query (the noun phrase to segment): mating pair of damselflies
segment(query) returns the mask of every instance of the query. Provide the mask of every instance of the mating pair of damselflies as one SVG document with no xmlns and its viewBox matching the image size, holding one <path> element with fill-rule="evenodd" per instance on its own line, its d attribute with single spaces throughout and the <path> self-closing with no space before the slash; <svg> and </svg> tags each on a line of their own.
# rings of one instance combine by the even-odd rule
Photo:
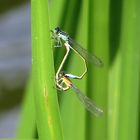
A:
<svg viewBox="0 0 140 140">
<path fill-rule="evenodd" d="M 86 109 L 97 116 L 101 115 L 104 112 L 99 108 L 98 108 L 92 100 L 86 96 L 74 85 L 70 79 L 82 79 L 83 77 L 87 72 L 87 65 L 86 61 L 92 62 L 93 63 L 99 66 L 102 66 L 103 64 L 101 60 L 94 55 L 90 54 L 83 48 L 77 43 L 72 40 L 67 33 L 63 31 L 58 27 L 53 30 L 51 30 L 52 34 L 52 38 L 53 38 L 56 44 L 55 47 L 60 47 L 64 46 L 66 49 L 66 53 L 56 73 L 55 79 L 56 81 L 56 85 L 59 90 L 65 91 L 69 89 L 73 89 L 74 91 L 77 95 L 80 101 L 82 102 Z M 85 66 L 85 69 L 82 75 L 79 76 L 67 73 L 65 73 L 62 69 L 65 62 L 69 54 L 70 50 L 72 50 L 81 57 L 81 58 L 84 62 Z"/>
</svg>

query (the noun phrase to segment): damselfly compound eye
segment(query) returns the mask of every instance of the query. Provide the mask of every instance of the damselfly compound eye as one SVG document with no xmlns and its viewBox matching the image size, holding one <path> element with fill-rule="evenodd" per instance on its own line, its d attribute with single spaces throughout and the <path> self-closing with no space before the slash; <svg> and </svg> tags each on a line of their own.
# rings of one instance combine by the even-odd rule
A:
<svg viewBox="0 0 140 140">
<path fill-rule="evenodd" d="M 58 27 L 57 27 L 54 29 L 57 34 L 62 30 Z"/>
</svg>

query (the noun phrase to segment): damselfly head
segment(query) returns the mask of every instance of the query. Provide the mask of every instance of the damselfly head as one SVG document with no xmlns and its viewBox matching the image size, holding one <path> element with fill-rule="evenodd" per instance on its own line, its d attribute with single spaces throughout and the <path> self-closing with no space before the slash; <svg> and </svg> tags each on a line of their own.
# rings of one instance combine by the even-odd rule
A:
<svg viewBox="0 0 140 140">
<path fill-rule="evenodd" d="M 55 33 L 57 34 L 61 32 L 61 29 L 58 27 L 57 26 L 54 30 Z"/>
<path fill-rule="evenodd" d="M 59 74 L 59 78 L 61 78 L 65 75 L 64 71 L 61 71 Z"/>
<path fill-rule="evenodd" d="M 58 35 L 61 31 L 62 30 L 58 27 L 57 27 L 52 30 L 50 30 L 53 35 Z"/>
<path fill-rule="evenodd" d="M 51 31 L 52 39 L 54 39 L 58 44 L 55 45 L 58 46 L 59 46 L 60 35 L 59 34 L 61 31 L 62 30 L 58 27 L 54 28 L 53 30 L 49 30 Z"/>
<path fill-rule="evenodd" d="M 53 39 L 55 39 L 60 46 L 60 40 L 65 42 L 69 40 L 69 37 L 67 33 L 63 31 L 58 27 L 54 28 L 52 31 L 51 29 Z M 62 42 L 61 41 L 61 43 L 62 43 Z"/>
</svg>

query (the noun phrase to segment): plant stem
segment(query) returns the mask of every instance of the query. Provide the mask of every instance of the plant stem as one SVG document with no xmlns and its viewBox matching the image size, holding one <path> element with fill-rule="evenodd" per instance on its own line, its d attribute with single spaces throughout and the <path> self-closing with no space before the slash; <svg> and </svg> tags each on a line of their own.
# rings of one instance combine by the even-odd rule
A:
<svg viewBox="0 0 140 140">
<path fill-rule="evenodd" d="M 62 131 L 60 117 L 57 95 L 54 82 L 54 70 L 53 55 L 53 51 L 50 40 L 49 15 L 48 17 L 48 0 L 33 0 L 31 1 L 32 7 L 32 49 L 33 69 L 33 86 L 34 90 L 33 90 L 35 98 L 36 119 L 37 123 L 37 127 L 39 139 L 44 140 L 63 140 L 63 136 Z"/>
<path fill-rule="evenodd" d="M 140 30 L 139 28 L 140 22 L 139 18 L 140 10 L 138 5 L 140 5 L 140 1 L 136 0 L 124 0 L 123 5 L 122 23 L 121 42 L 122 55 L 121 74 L 121 78 L 120 85 L 121 83 L 120 102 L 119 118 L 118 139 L 121 140 L 126 140 L 124 139 L 130 140 L 134 140 L 138 139 L 138 122 L 139 124 L 138 117 L 138 111 L 139 91 L 139 84 L 140 60 L 140 49 L 139 42 Z"/>
<path fill-rule="evenodd" d="M 28 87 L 27 85 L 27 90 L 25 94 L 24 102 L 23 103 L 23 109 L 21 115 L 21 119 L 20 124 L 17 130 L 17 138 L 21 139 L 22 138 L 34 138 L 35 134 L 36 123 L 35 122 L 35 114 L 34 99 L 33 93 L 32 88 L 33 90 L 32 83 L 32 78 L 29 82 Z"/>
<path fill-rule="evenodd" d="M 100 1 L 94 0 L 90 0 L 89 3 L 89 23 L 88 27 L 89 31 L 88 38 L 88 45 L 89 51 L 96 55 L 97 56 L 103 61 L 104 65 L 102 68 L 98 68 L 94 67 L 94 69 L 89 65 L 88 77 L 87 88 L 88 95 L 91 99 L 95 100 L 96 104 L 104 111 L 103 116 L 99 117 L 101 118 L 94 117 L 89 114 L 87 116 L 87 139 L 90 140 L 94 139 L 97 140 L 107 140 L 107 119 L 108 111 L 107 107 L 108 91 L 108 80 L 109 60 L 109 36 L 108 32 L 109 24 L 109 1 L 99 0 Z"/>
</svg>

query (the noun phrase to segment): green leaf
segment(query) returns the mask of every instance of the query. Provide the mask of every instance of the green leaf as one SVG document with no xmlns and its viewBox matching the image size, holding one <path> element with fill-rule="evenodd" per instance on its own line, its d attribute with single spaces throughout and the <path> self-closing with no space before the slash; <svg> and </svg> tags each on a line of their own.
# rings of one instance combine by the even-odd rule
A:
<svg viewBox="0 0 140 140">
<path fill-rule="evenodd" d="M 63 140 L 63 136 L 62 131 L 60 117 L 57 95 L 55 87 L 54 76 L 54 71 L 53 50 L 51 45 L 50 30 L 49 24 L 48 5 L 48 1 L 46 0 L 32 0 L 31 2 L 32 6 L 31 10 L 32 14 L 32 59 L 33 65 L 32 69 L 33 73 L 33 91 L 35 98 L 35 103 L 36 117 L 37 127 L 39 139 L 46 140 L 44 139 L 53 140 Z"/>
</svg>

